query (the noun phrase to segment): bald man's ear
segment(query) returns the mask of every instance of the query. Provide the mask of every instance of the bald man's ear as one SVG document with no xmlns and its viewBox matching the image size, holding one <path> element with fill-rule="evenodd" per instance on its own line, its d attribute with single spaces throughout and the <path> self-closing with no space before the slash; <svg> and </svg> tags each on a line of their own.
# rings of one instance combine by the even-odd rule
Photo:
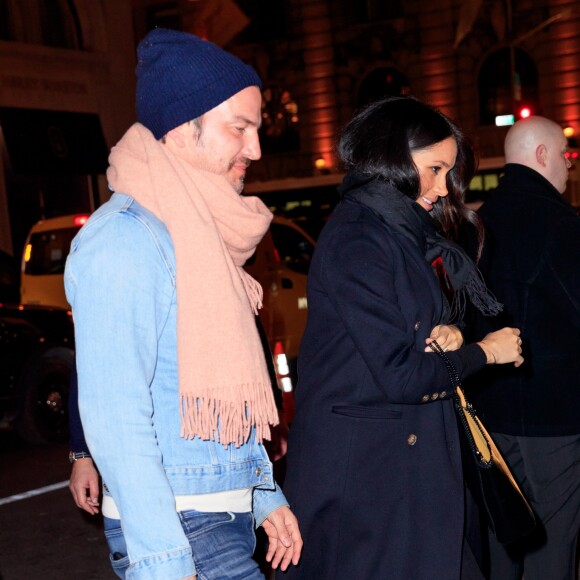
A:
<svg viewBox="0 0 580 580">
<path fill-rule="evenodd" d="M 545 145 L 541 144 L 542 145 L 538 145 L 535 152 L 536 156 L 536 160 L 538 164 L 544 167 L 546 166 L 547 154 L 547 149 Z"/>
</svg>

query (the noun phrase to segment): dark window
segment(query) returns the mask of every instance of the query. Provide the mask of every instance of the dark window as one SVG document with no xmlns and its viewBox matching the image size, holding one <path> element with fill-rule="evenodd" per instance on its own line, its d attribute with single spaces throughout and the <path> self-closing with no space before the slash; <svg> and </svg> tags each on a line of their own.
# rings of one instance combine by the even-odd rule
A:
<svg viewBox="0 0 580 580">
<path fill-rule="evenodd" d="M 31 251 L 29 257 L 25 265 L 25 274 L 32 275 L 63 274 L 64 272 L 66 259 L 70 250 L 72 240 L 78 231 L 80 227 L 72 227 L 32 234 L 30 241 L 30 249 L 25 252 Z"/>
<path fill-rule="evenodd" d="M 300 147 L 300 141 L 298 129 L 299 115 L 297 102 L 293 98 L 290 92 L 282 87 L 274 86 L 268 86 L 262 92 L 262 125 L 260 129 L 261 146 L 265 153 L 276 153 L 298 151 Z"/>
<path fill-rule="evenodd" d="M 289 226 L 273 223 L 270 228 L 275 247 L 281 261 L 284 264 L 290 269 L 298 273 L 307 274 L 310 266 L 314 247 L 300 232 Z"/>
<path fill-rule="evenodd" d="M 339 200 L 339 196 L 336 185 L 323 185 L 291 190 L 272 191 L 267 193 L 252 193 L 248 190 L 248 195 L 258 195 L 274 214 L 282 216 L 292 220 L 313 238 L 317 239 L 320 232 Z"/>
<path fill-rule="evenodd" d="M 390 67 L 382 67 L 371 72 L 361 83 L 358 93 L 356 106 L 359 108 L 376 100 L 388 96 L 406 95 L 410 93 L 410 89 L 409 82 L 405 76 L 395 69 Z"/>
<path fill-rule="evenodd" d="M 481 125 L 493 125 L 497 115 L 517 115 L 518 110 L 524 106 L 529 107 L 534 115 L 539 113 L 538 83 L 538 75 L 535 65 L 531 59 L 523 50 L 516 48 L 513 54 L 513 65 L 510 48 L 503 48 L 491 54 L 483 64 L 480 70 L 479 77 L 480 121 Z"/>
<path fill-rule="evenodd" d="M 282 0 L 235 0 L 238 6 L 250 20 L 246 28 L 238 35 L 237 40 L 240 44 L 249 43 L 258 43 L 284 39 L 286 38 L 287 31 L 286 20 L 286 2 Z"/>
<path fill-rule="evenodd" d="M 370 23 L 382 20 L 386 20 L 400 18 L 404 15 L 402 0 L 358 0 L 354 2 L 351 0 L 347 0 L 344 7 L 348 21 L 359 24 Z"/>
<path fill-rule="evenodd" d="M 69 48 L 80 48 L 80 40 L 78 36 L 79 30 L 75 25 L 75 20 L 76 12 L 73 14 L 70 3 L 65 0 L 44 0 L 40 4 L 41 11 L 40 11 L 42 26 L 43 45 L 56 47 Z"/>
<path fill-rule="evenodd" d="M 178 7 L 177 2 L 167 2 L 147 6 L 145 16 L 147 31 L 152 30 L 157 27 L 179 30 L 181 29 L 181 16 Z"/>
<path fill-rule="evenodd" d="M 11 13 L 9 4 L 7 0 L 0 0 L 0 39 L 5 40 L 15 40 L 14 35 L 13 28 L 11 20 Z"/>
</svg>

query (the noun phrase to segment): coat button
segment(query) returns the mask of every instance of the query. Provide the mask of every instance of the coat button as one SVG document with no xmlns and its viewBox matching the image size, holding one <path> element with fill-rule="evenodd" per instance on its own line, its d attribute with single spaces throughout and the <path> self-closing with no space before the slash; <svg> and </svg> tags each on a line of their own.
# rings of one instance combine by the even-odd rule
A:
<svg viewBox="0 0 580 580">
<path fill-rule="evenodd" d="M 420 327 L 420 323 L 421 325 L 420 321 L 416 321 L 416 323 L 414 325 L 414 330 L 417 331 Z"/>
<path fill-rule="evenodd" d="M 421 400 L 422 402 L 426 402 L 429 401 L 430 397 L 427 394 L 423 396 Z"/>
<path fill-rule="evenodd" d="M 417 440 L 417 436 L 416 435 L 412 433 L 407 437 L 407 441 L 408 445 L 413 446 L 414 446 Z"/>
<path fill-rule="evenodd" d="M 257 467 L 259 468 L 256 468 L 255 473 L 258 478 L 261 474 L 261 468 Z"/>
<path fill-rule="evenodd" d="M 432 394 L 431 399 L 434 401 L 438 399 L 439 397 L 439 393 L 436 392 Z"/>
<path fill-rule="evenodd" d="M 441 391 L 440 396 L 442 398 L 446 397 L 447 394 L 445 390 L 443 391 Z"/>
</svg>

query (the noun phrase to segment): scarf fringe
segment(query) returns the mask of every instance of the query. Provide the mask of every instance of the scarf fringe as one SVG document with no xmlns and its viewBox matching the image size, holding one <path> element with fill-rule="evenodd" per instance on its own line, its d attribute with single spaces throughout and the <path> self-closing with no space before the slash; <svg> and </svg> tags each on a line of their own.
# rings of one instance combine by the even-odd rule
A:
<svg viewBox="0 0 580 580">
<path fill-rule="evenodd" d="M 240 400 L 230 401 L 221 399 L 219 394 L 224 392 L 224 389 L 208 389 L 210 394 L 200 396 L 195 394 L 180 392 L 181 437 L 190 439 L 197 437 L 203 440 L 214 440 L 227 447 L 230 443 L 239 447 L 247 442 L 254 427 L 257 440 L 271 439 L 270 425 L 277 425 L 279 421 L 278 414 L 271 391 L 271 384 L 253 383 L 249 384 L 236 385 L 234 391 L 240 395 Z"/>
<path fill-rule="evenodd" d="M 253 313 L 257 316 L 263 305 L 263 289 L 260 283 L 258 282 L 240 267 L 242 281 L 244 288 L 249 300 Z"/>
<path fill-rule="evenodd" d="M 503 310 L 503 306 L 486 286 L 481 272 L 477 269 L 475 269 L 475 274 L 466 284 L 465 289 L 473 305 L 485 316 L 496 316 Z"/>
</svg>

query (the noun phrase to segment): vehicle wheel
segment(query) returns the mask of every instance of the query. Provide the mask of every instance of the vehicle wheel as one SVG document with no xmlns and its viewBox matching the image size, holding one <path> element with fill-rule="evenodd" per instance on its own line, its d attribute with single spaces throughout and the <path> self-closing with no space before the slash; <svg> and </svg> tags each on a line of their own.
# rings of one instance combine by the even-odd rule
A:
<svg viewBox="0 0 580 580">
<path fill-rule="evenodd" d="M 20 434 L 26 441 L 35 444 L 43 444 L 66 441 L 69 435 L 68 424 L 68 403 L 71 373 L 74 360 L 74 353 L 70 349 L 62 348 L 53 348 L 39 355 L 29 367 L 22 378 L 22 389 L 23 395 L 21 412 L 17 427 Z"/>
</svg>

